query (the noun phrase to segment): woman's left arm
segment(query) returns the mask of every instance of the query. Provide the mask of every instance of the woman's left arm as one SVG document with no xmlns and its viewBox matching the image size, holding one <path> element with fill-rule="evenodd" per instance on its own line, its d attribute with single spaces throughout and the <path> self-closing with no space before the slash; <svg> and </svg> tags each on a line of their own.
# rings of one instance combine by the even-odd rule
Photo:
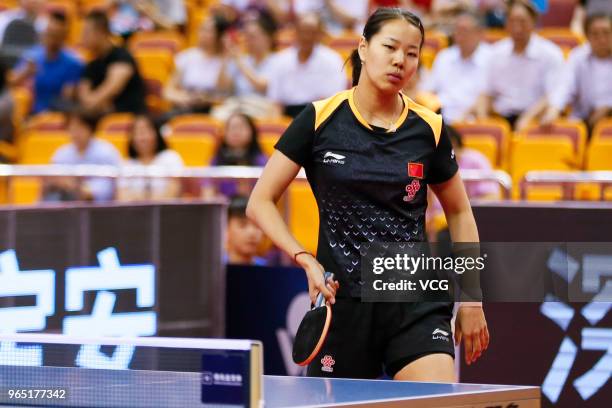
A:
<svg viewBox="0 0 612 408">
<path fill-rule="evenodd" d="M 458 172 L 452 177 L 443 183 L 430 185 L 442 205 L 447 221 L 452 241 L 456 243 L 474 243 L 479 242 L 478 232 L 470 204 L 461 178 Z M 490 338 L 481 302 L 461 303 L 458 311 L 455 326 L 455 341 L 457 345 L 464 338 L 465 358 L 468 365 L 477 360 L 488 346 Z"/>
</svg>

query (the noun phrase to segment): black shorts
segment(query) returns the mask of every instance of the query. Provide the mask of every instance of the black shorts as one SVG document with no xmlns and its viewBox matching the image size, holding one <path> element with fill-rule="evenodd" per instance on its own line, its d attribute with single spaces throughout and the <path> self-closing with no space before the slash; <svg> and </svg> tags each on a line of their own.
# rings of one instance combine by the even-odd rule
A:
<svg viewBox="0 0 612 408">
<path fill-rule="evenodd" d="M 326 340 L 320 352 L 308 367 L 307 375 L 318 377 L 360 378 L 367 379 L 380 377 L 383 371 L 391 378 L 406 365 L 423 356 L 436 353 L 444 353 L 454 357 L 454 344 L 451 327 L 453 303 L 363 303 L 357 298 L 337 298 L 332 310 L 332 323 Z"/>
</svg>

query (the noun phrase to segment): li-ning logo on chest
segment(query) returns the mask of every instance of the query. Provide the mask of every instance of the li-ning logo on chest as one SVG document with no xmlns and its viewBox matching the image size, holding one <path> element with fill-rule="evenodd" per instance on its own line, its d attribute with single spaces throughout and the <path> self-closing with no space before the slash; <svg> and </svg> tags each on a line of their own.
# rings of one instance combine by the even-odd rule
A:
<svg viewBox="0 0 612 408">
<path fill-rule="evenodd" d="M 324 154 L 323 159 L 323 163 L 325 164 L 329 164 L 344 165 L 345 163 L 346 156 L 342 155 L 329 151 L 328 151 Z"/>
</svg>

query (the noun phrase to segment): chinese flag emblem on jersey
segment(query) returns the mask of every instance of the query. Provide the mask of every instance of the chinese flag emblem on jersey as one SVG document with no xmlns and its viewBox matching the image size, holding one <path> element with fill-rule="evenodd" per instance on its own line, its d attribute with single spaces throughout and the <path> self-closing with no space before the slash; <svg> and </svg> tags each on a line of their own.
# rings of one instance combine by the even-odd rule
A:
<svg viewBox="0 0 612 408">
<path fill-rule="evenodd" d="M 408 163 L 408 176 L 411 177 L 421 179 L 424 177 L 424 171 L 423 164 L 421 163 L 414 163 L 410 162 L 412 163 Z"/>
</svg>

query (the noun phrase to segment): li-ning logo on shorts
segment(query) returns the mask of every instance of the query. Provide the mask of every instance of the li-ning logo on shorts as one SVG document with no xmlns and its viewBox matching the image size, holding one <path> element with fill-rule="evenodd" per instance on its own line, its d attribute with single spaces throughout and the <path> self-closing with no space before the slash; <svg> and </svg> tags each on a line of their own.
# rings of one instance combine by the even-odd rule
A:
<svg viewBox="0 0 612 408">
<path fill-rule="evenodd" d="M 343 160 L 347 157 L 345 156 L 328 151 L 329 152 L 326 152 L 323 158 L 323 163 L 328 164 L 338 164 L 342 165 L 345 164 L 345 160 Z"/>
<path fill-rule="evenodd" d="M 437 340 L 443 340 L 448 342 L 449 340 L 449 333 L 443 330 L 436 328 L 432 333 L 432 339 Z"/>
<path fill-rule="evenodd" d="M 335 364 L 335 360 L 329 355 L 325 355 L 321 360 L 322 367 L 321 370 L 325 372 L 329 372 L 329 373 L 333 372 L 333 367 L 331 367 Z"/>
</svg>

